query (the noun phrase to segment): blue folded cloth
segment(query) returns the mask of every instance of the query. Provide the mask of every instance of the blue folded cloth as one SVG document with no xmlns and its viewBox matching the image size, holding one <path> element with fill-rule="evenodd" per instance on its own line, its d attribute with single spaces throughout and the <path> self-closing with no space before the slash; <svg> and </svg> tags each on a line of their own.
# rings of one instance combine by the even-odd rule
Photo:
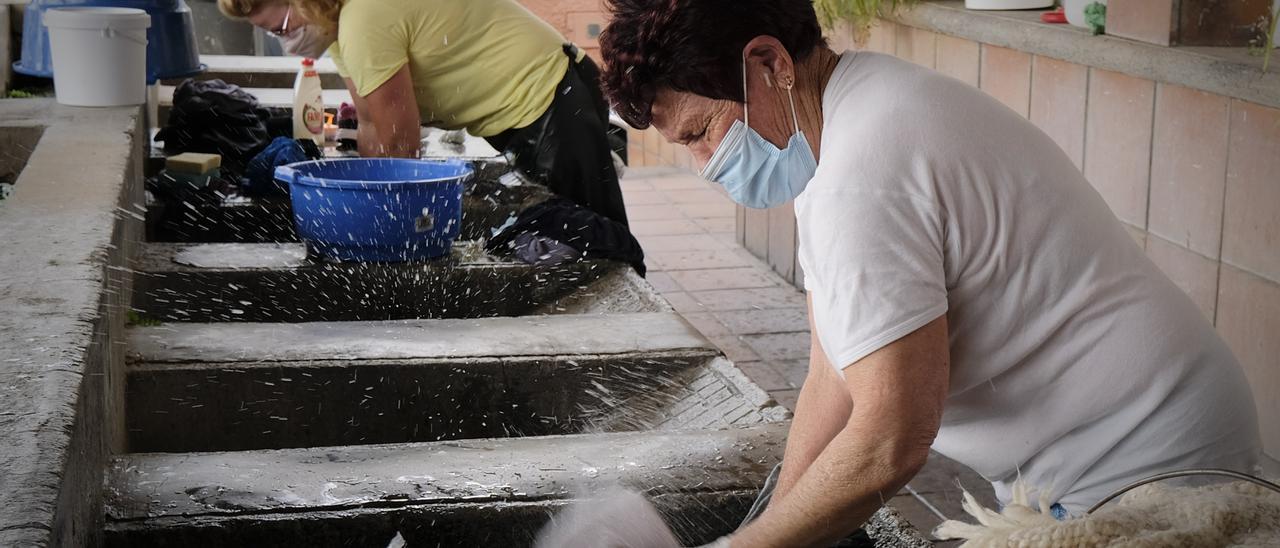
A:
<svg viewBox="0 0 1280 548">
<path fill-rule="evenodd" d="M 270 143 L 248 163 L 245 173 L 244 194 L 255 197 L 288 195 L 289 190 L 287 184 L 274 180 L 275 167 L 320 158 L 320 152 L 313 142 L 308 140 L 302 141 L 286 137 L 277 137 Z"/>
</svg>

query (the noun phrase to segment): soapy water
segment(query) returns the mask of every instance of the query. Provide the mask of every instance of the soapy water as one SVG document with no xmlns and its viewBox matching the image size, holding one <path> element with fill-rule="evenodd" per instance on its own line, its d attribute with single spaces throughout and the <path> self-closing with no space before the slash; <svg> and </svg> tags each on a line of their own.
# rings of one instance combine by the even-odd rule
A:
<svg viewBox="0 0 1280 548">
<path fill-rule="evenodd" d="M 613 263 L 577 262 L 553 268 L 532 268 L 485 253 L 481 242 L 465 242 L 455 247 L 452 256 L 437 262 L 392 265 L 364 263 L 318 264 L 306 257 L 298 244 L 262 244 L 246 248 L 237 244 L 204 244 L 177 249 L 175 255 L 154 257 L 192 269 L 155 268 L 144 280 L 145 293 L 140 306 L 152 308 L 149 312 L 166 321 L 252 321 L 289 322 L 463 318 L 528 315 L 541 307 L 543 312 L 557 312 L 555 303 L 621 267 Z M 632 306 L 644 306 L 643 299 Z"/>
</svg>

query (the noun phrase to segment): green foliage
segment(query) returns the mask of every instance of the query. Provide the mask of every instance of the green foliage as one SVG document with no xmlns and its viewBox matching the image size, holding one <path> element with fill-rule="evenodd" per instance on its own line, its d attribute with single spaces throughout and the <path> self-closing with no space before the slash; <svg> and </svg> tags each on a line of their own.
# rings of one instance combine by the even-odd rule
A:
<svg viewBox="0 0 1280 548">
<path fill-rule="evenodd" d="M 902 8 L 916 4 L 919 0 L 814 0 L 814 6 L 820 21 L 825 28 L 834 29 L 839 22 L 848 22 L 852 27 L 855 40 L 859 42 L 864 42 L 876 19 L 882 17 L 890 15 Z"/>
<path fill-rule="evenodd" d="M 1270 29 L 1266 36 L 1266 40 L 1264 46 L 1262 72 L 1266 72 L 1271 54 L 1274 52 L 1277 27 L 1280 26 L 1280 8 L 1271 16 Z"/>
<path fill-rule="evenodd" d="M 163 322 L 157 319 L 144 316 L 136 311 L 130 310 L 127 315 L 128 325 L 148 327 L 162 325 Z"/>
<path fill-rule="evenodd" d="M 1086 23 L 1094 36 L 1099 35 L 1104 33 L 1105 29 L 1106 9 L 1106 5 L 1099 2 L 1092 2 L 1084 7 L 1084 12 Z"/>
</svg>

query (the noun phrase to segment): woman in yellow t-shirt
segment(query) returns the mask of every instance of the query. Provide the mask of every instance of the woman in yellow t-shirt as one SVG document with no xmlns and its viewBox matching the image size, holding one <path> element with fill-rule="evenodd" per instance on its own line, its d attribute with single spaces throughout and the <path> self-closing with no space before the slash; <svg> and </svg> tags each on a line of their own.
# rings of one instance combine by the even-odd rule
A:
<svg viewBox="0 0 1280 548">
<path fill-rule="evenodd" d="M 626 225 L 625 211 L 608 140 L 608 107 L 599 88 L 597 66 L 554 29 L 513 0 L 218 0 L 220 9 L 229 17 L 245 19 L 280 38 L 288 54 L 316 58 L 327 52 L 332 56 L 358 108 L 358 149 L 363 156 L 417 157 L 420 147 L 419 125 L 465 130 L 515 157 L 515 167 L 564 197 Z"/>
</svg>

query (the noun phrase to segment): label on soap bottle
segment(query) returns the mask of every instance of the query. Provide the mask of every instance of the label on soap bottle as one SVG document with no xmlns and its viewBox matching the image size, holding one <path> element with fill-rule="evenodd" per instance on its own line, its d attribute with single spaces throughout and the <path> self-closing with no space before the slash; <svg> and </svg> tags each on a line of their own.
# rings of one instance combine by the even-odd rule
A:
<svg viewBox="0 0 1280 548">
<path fill-rule="evenodd" d="M 317 109 L 311 103 L 304 106 L 303 112 L 304 122 L 308 131 L 314 134 L 322 134 L 323 130 L 323 111 Z"/>
</svg>

